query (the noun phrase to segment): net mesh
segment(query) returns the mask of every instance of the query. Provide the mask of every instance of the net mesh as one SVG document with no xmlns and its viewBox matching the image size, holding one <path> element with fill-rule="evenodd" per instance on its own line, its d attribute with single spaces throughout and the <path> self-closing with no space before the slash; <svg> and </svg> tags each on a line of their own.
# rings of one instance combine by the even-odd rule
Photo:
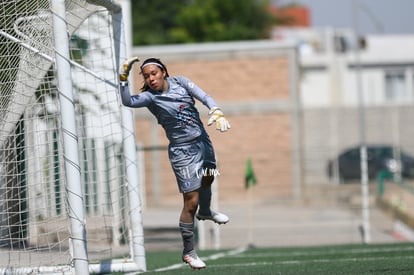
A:
<svg viewBox="0 0 414 275">
<path fill-rule="evenodd" d="M 67 200 L 61 125 L 61 116 L 57 83 L 54 59 L 53 18 L 49 0 L 19 1 L 3 0 L 0 4 L 0 194 L 0 266 L 14 268 L 30 266 L 70 265 L 72 260 L 69 241 L 68 206 Z M 70 39 L 71 73 L 75 104 L 81 175 L 86 221 L 89 261 L 93 261 L 129 252 L 127 240 L 128 225 L 126 193 L 124 182 L 124 162 L 122 152 L 121 119 L 115 84 L 116 74 L 111 14 L 105 7 L 78 0 L 66 1 L 67 31 Z"/>
</svg>

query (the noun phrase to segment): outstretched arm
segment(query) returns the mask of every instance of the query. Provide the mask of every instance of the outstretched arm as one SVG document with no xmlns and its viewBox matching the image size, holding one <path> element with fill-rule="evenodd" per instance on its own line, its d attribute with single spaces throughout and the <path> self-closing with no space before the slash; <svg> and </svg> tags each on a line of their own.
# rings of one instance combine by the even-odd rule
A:
<svg viewBox="0 0 414 275">
<path fill-rule="evenodd" d="M 131 96 L 128 83 L 128 79 L 129 73 L 134 63 L 140 60 L 136 57 L 132 57 L 125 61 L 121 67 L 119 76 L 120 80 L 119 87 L 121 98 L 122 104 L 129 107 L 141 107 L 148 106 L 152 100 L 151 96 L 147 93 L 143 93 L 139 95 L 135 95 Z"/>
<path fill-rule="evenodd" d="M 198 86 L 190 80 L 184 77 L 180 76 L 179 78 L 181 83 L 186 89 L 188 93 L 201 102 L 207 107 L 210 109 L 218 105 L 212 97 L 205 92 Z"/>
<path fill-rule="evenodd" d="M 122 104 L 129 107 L 132 107 L 132 102 L 129 88 L 128 83 L 128 82 L 124 81 L 126 82 L 120 82 L 119 91 L 120 91 L 121 99 Z"/>
<path fill-rule="evenodd" d="M 216 125 L 216 129 L 222 132 L 226 131 L 231 128 L 231 127 L 228 121 L 225 117 L 224 114 L 218 105 L 212 97 L 206 93 L 194 83 L 188 79 L 181 77 L 187 90 L 193 96 L 200 101 L 209 108 L 209 113 L 210 117 L 208 121 L 208 126 L 212 125 L 215 121 Z"/>
<path fill-rule="evenodd" d="M 152 95 L 148 92 L 142 92 L 141 94 L 137 95 L 130 95 L 130 91 L 129 89 L 128 82 L 121 82 L 119 87 L 121 98 L 122 104 L 128 107 L 137 107 L 135 108 L 149 106 L 152 101 Z"/>
</svg>

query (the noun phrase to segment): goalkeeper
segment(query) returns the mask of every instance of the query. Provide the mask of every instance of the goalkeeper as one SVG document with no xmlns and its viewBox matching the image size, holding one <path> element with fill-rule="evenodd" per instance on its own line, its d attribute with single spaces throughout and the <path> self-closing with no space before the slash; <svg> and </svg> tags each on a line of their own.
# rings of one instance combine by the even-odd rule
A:
<svg viewBox="0 0 414 275">
<path fill-rule="evenodd" d="M 139 60 L 132 57 L 123 64 L 120 75 L 120 92 L 123 105 L 130 107 L 146 107 L 153 114 L 164 129 L 170 143 L 168 149 L 169 159 L 177 181 L 179 190 L 183 195 L 184 203 L 179 220 L 179 226 L 183 242 L 183 249 L 182 260 L 194 269 L 200 269 L 206 267 L 205 263 L 197 256 L 194 246 L 194 217 L 200 220 L 210 220 L 222 225 L 229 221 L 228 216 L 210 209 L 211 193 L 211 185 L 214 179 L 216 164 L 214 149 L 202 122 L 198 111 L 195 106 L 195 98 L 203 103 L 209 110 L 208 126 L 216 122 L 216 129 L 222 132 L 229 130 L 230 125 L 215 101 L 206 93 L 190 80 L 182 76 L 170 77 L 165 65 L 158 58 L 150 58 L 144 61 L 140 67 L 140 73 L 143 77 L 144 84 L 139 95 L 131 95 L 128 86 L 128 75 L 133 64 Z"/>
</svg>

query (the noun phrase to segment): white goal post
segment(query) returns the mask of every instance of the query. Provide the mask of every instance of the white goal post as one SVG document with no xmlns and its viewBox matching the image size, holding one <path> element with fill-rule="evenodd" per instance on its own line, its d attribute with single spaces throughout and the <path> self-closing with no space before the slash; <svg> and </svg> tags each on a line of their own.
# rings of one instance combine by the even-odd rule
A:
<svg viewBox="0 0 414 275">
<path fill-rule="evenodd" d="M 100 274 L 114 272 L 141 272 L 146 271 L 140 188 L 132 111 L 121 106 L 118 94 L 118 72 L 120 61 L 125 59 L 127 47 L 125 42 L 122 7 L 119 3 L 109 0 L 37 0 L 26 1 L 3 0 L 0 5 L 0 242 L 0 274 Z"/>
</svg>

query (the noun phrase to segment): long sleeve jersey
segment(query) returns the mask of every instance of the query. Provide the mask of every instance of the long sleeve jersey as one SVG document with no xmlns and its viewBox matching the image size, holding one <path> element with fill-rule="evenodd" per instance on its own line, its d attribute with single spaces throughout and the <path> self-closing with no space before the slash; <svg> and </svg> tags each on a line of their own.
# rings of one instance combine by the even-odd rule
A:
<svg viewBox="0 0 414 275">
<path fill-rule="evenodd" d="M 198 111 L 195 106 L 195 102 L 194 98 L 203 103 L 206 107 L 210 108 L 218 106 L 212 97 L 206 93 L 189 79 L 181 76 L 167 77 L 168 85 L 168 90 L 163 92 L 148 90 L 136 95 L 131 96 L 128 85 L 120 85 L 121 98 L 123 105 L 130 107 L 147 107 L 152 114 L 156 117 L 159 124 L 164 128 L 167 137 L 171 143 L 176 144 L 184 143 L 194 139 L 201 135 L 205 130 Z"/>
</svg>

